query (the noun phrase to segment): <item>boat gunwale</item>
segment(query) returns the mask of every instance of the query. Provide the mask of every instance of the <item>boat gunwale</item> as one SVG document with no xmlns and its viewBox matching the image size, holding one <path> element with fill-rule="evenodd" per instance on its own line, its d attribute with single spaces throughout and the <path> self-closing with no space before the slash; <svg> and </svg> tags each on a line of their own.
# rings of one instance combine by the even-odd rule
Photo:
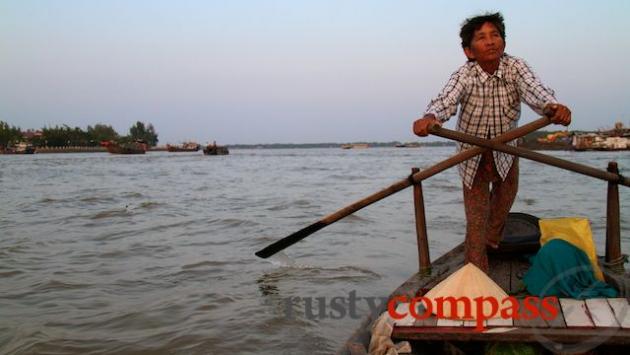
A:
<svg viewBox="0 0 630 355">
<path fill-rule="evenodd" d="M 462 242 L 440 257 L 431 264 L 431 273 L 426 273 L 416 272 L 387 297 L 387 302 L 380 305 L 373 313 L 366 316 L 357 329 L 337 352 L 338 355 L 345 354 L 352 354 L 351 348 L 357 345 L 361 345 L 365 350 L 369 348 L 369 343 L 371 336 L 371 329 L 374 322 L 387 308 L 387 303 L 395 296 L 401 296 L 414 297 L 419 289 L 438 283 L 450 275 L 449 272 L 453 266 L 463 264 L 464 243 Z"/>
</svg>

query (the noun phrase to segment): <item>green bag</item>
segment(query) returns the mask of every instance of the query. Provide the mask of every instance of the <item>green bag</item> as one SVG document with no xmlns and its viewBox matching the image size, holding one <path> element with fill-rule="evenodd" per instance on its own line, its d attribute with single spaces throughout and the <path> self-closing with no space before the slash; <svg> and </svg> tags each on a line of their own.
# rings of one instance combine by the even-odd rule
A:
<svg viewBox="0 0 630 355">
<path fill-rule="evenodd" d="M 561 239 L 553 239 L 548 242 L 530 259 L 531 265 L 523 280 L 530 294 L 541 297 L 554 296 L 578 299 L 597 298 L 613 298 L 618 296 L 617 290 L 605 283 L 600 281 L 595 278 L 591 262 L 584 252 L 570 243 Z"/>
</svg>

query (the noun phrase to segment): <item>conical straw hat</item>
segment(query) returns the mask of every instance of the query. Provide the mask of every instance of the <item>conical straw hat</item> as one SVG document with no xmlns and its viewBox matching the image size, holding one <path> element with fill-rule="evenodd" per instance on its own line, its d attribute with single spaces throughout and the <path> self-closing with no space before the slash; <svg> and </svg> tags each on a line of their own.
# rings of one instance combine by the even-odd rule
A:
<svg viewBox="0 0 630 355">
<path fill-rule="evenodd" d="M 432 303 L 432 313 L 437 314 L 438 305 L 437 298 L 444 297 L 452 297 L 456 299 L 463 297 L 467 297 L 470 302 L 470 306 L 472 319 L 477 319 L 477 303 L 474 298 L 481 297 L 494 297 L 497 301 L 500 309 L 502 301 L 509 296 L 499 286 L 482 271 L 472 263 L 468 263 L 431 289 L 431 290 L 423 296 L 430 299 Z M 464 316 L 465 312 L 465 306 L 463 302 L 456 302 L 457 308 L 457 314 L 451 314 L 451 302 L 445 302 L 443 308 L 442 317 L 453 318 L 457 315 L 460 319 L 471 319 Z M 482 302 L 484 319 L 500 317 L 500 312 L 498 312 L 492 317 L 488 317 L 492 312 L 492 305 L 487 302 Z"/>
</svg>

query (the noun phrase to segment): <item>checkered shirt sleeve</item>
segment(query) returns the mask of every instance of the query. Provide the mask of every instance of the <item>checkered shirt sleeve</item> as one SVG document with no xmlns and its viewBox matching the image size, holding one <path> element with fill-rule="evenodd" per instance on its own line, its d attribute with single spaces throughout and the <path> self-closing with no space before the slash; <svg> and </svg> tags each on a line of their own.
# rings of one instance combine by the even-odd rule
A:
<svg viewBox="0 0 630 355">
<path fill-rule="evenodd" d="M 520 79 L 518 88 L 522 99 L 531 109 L 540 115 L 543 115 L 543 109 L 547 104 L 554 103 L 558 103 L 551 88 L 544 86 L 528 65 L 524 60 L 515 58 L 515 68 Z"/>
<path fill-rule="evenodd" d="M 426 110 L 426 114 L 430 113 L 435 115 L 436 118 L 442 122 L 448 121 L 452 116 L 456 114 L 460 99 L 465 89 L 464 81 L 467 76 L 467 69 L 465 66 L 453 73 L 445 86 L 438 96 L 430 102 Z"/>
</svg>

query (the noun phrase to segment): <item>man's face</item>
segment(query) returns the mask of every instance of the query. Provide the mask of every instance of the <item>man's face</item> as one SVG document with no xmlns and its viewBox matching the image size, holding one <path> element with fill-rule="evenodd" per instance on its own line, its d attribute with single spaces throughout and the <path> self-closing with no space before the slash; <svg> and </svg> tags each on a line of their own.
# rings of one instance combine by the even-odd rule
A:
<svg viewBox="0 0 630 355">
<path fill-rule="evenodd" d="M 484 63 L 496 61 L 503 55 L 505 47 L 505 43 L 498 30 L 492 23 L 487 22 L 482 25 L 482 27 L 474 32 L 470 47 L 465 47 L 464 49 L 465 53 L 469 59 L 473 59 L 480 63 Z"/>
</svg>

